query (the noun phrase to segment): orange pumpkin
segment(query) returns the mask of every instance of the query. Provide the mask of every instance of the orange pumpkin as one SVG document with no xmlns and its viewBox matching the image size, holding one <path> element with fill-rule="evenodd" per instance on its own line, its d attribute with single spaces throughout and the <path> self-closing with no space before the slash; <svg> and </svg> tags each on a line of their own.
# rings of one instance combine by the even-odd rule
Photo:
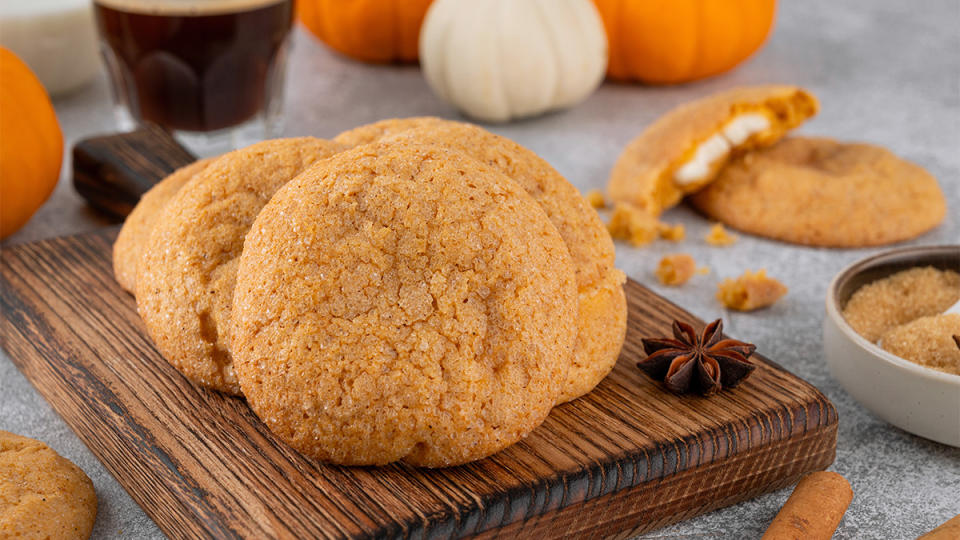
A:
<svg viewBox="0 0 960 540">
<path fill-rule="evenodd" d="M 594 0 L 600 12 L 607 31 L 609 47 L 608 77 L 620 80 L 637 80 L 650 83 L 682 83 L 715 75 L 729 70 L 747 58 L 763 44 L 772 26 L 776 0 Z"/>
<path fill-rule="evenodd" d="M 299 19 L 312 33 L 336 51 L 355 59 L 370 62 L 412 62 L 418 60 L 418 40 L 421 23 L 432 0 L 298 0 L 296 4 Z"/>
<path fill-rule="evenodd" d="M 58 181 L 63 153 L 63 137 L 51 102 L 44 88 L 32 71 L 15 55 L 7 49 L 0 47 L 0 238 L 5 238 L 23 226 L 50 195 Z"/>
</svg>

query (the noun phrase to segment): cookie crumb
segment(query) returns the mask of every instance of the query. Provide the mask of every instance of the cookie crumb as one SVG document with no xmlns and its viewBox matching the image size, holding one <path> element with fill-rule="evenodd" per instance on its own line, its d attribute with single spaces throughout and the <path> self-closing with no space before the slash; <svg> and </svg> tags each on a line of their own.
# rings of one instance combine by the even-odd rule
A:
<svg viewBox="0 0 960 540">
<path fill-rule="evenodd" d="M 674 242 L 682 242 L 685 238 L 685 228 L 683 224 L 678 224 L 672 225 L 660 222 L 658 225 L 658 234 L 661 239 L 663 239 Z"/>
<path fill-rule="evenodd" d="M 613 238 L 625 240 L 634 246 L 642 246 L 653 242 L 659 234 L 660 224 L 656 217 L 641 209 L 627 203 L 617 203 L 614 208 L 608 226 L 608 230 Z"/>
<path fill-rule="evenodd" d="M 671 254 L 666 256 L 661 259 L 655 272 L 657 277 L 662 284 L 670 286 L 680 286 L 687 282 L 694 274 L 696 270 L 696 264 L 693 258 L 688 254 L 682 253 L 680 254 Z"/>
<path fill-rule="evenodd" d="M 710 267 L 706 266 L 702 266 L 697 269 L 696 273 L 699 275 L 707 275 L 711 273 Z"/>
<path fill-rule="evenodd" d="M 960 314 L 944 314 L 934 316 L 922 317 L 906 324 L 901 325 L 885 333 L 881 339 L 882 348 L 891 353 L 914 363 L 941 371 L 960 375 L 960 349 L 953 340 L 952 334 L 956 333 L 960 334 Z"/>
<path fill-rule="evenodd" d="M 756 272 L 747 271 L 737 279 L 726 279 L 718 285 L 717 297 L 727 308 L 740 311 L 750 311 L 770 306 L 786 294 L 788 290 L 786 286 L 772 278 L 768 277 L 765 270 L 761 269 Z"/>
<path fill-rule="evenodd" d="M 737 241 L 737 236 L 729 233 L 721 223 L 716 223 L 711 228 L 707 235 L 705 236 L 705 240 L 708 244 L 716 246 L 727 246 L 731 245 Z"/>
<path fill-rule="evenodd" d="M 602 209 L 606 208 L 606 203 L 605 198 L 602 192 L 598 190 L 590 190 L 586 195 L 586 199 L 589 205 L 595 209 Z"/>
</svg>

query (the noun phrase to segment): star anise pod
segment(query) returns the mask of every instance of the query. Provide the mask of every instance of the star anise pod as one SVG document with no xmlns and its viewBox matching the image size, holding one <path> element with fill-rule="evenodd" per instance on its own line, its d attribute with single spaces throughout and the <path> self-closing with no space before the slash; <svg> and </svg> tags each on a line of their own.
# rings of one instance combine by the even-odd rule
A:
<svg viewBox="0 0 960 540">
<path fill-rule="evenodd" d="M 667 388 L 676 393 L 684 393 L 694 391 L 703 395 L 709 395 L 723 388 L 734 387 L 748 377 L 757 367 L 747 359 L 755 351 L 755 345 L 731 339 L 724 339 L 722 333 L 722 320 L 718 319 L 705 327 L 699 337 L 691 325 L 675 320 L 673 324 L 674 339 L 643 339 L 642 343 L 648 356 L 645 360 L 638 362 L 637 366 L 651 377 L 664 381 Z"/>
</svg>

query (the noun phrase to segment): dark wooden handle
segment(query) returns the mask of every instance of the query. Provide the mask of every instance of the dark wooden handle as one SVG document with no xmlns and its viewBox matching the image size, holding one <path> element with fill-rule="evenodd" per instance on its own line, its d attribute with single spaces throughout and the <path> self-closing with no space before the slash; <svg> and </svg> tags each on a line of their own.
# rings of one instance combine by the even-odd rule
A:
<svg viewBox="0 0 960 540">
<path fill-rule="evenodd" d="M 156 125 L 149 125 L 131 132 L 93 137 L 81 140 L 74 145 L 72 155 L 74 189 L 92 206 L 114 217 L 123 218 L 132 210 L 143 194 L 159 181 L 178 168 L 193 162 L 198 158 L 178 143 L 169 132 Z"/>
</svg>

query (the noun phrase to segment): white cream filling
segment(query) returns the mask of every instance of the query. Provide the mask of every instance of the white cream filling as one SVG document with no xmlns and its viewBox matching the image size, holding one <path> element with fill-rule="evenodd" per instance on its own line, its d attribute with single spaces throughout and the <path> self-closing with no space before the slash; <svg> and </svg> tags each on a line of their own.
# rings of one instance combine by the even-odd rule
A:
<svg viewBox="0 0 960 540">
<path fill-rule="evenodd" d="M 718 159 L 728 154 L 731 149 L 731 145 L 721 132 L 715 134 L 699 145 L 691 159 L 675 171 L 674 178 L 679 184 L 689 184 L 705 178 L 710 172 L 712 163 Z"/>
<path fill-rule="evenodd" d="M 739 115 L 724 125 L 720 131 L 698 145 L 691 159 L 675 170 L 674 179 L 678 184 L 685 185 L 704 180 L 709 174 L 715 161 L 729 154 L 733 147 L 746 141 L 749 137 L 770 127 L 770 120 L 764 115 L 757 112 Z"/>
<path fill-rule="evenodd" d="M 724 137 L 733 145 L 738 145 L 743 143 L 752 135 L 767 129 L 770 127 L 770 122 L 766 115 L 758 113 L 751 113 L 738 116 L 733 120 L 727 123 L 722 130 Z"/>
</svg>

